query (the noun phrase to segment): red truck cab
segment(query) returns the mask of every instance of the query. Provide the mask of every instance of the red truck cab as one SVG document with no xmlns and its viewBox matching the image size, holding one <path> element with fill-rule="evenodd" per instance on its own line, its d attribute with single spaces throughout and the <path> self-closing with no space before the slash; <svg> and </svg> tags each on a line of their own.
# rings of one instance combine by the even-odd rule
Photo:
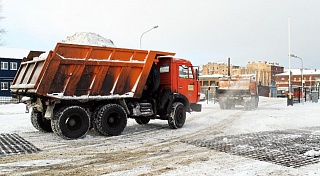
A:
<svg viewBox="0 0 320 176">
<path fill-rule="evenodd" d="M 163 90 L 167 89 L 171 90 L 173 94 L 176 94 L 180 96 L 184 99 L 187 99 L 191 109 L 189 111 L 201 111 L 201 105 L 196 104 L 200 99 L 200 84 L 198 80 L 198 67 L 192 65 L 190 61 L 183 59 L 176 58 L 172 57 L 160 57 L 158 63 L 160 70 L 160 84 Z M 188 105 L 186 110 L 188 111 Z"/>
</svg>

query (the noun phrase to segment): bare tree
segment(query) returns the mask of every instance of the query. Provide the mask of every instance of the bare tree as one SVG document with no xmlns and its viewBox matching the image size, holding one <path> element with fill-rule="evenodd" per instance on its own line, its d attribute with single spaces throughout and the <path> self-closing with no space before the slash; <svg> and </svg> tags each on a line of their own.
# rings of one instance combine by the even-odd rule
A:
<svg viewBox="0 0 320 176">
<path fill-rule="evenodd" d="M 5 17 L 2 16 L 3 6 L 2 1 L 0 0 L 0 46 L 2 46 L 6 43 L 2 40 L 2 36 L 6 33 L 6 30 L 3 28 L 2 27 L 1 22 Z"/>
</svg>

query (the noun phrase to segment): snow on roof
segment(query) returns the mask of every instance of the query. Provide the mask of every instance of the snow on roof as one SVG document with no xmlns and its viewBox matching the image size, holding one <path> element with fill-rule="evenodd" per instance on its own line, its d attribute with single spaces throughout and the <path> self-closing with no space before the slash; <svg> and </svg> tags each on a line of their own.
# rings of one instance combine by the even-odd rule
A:
<svg viewBox="0 0 320 176">
<path fill-rule="evenodd" d="M 78 32 L 71 36 L 68 36 L 66 39 L 61 41 L 63 43 L 76 44 L 89 45 L 98 46 L 115 47 L 114 43 L 109 39 L 107 39 L 95 33 L 89 32 Z"/>
<path fill-rule="evenodd" d="M 23 57 L 27 57 L 30 51 L 31 50 L 24 49 L 12 48 L 0 47 L 0 58 L 4 58 L 17 59 L 23 59 Z"/>
<path fill-rule="evenodd" d="M 211 75 L 201 75 L 198 77 L 203 78 L 219 78 L 225 76 L 221 74 L 213 74 Z"/>
<path fill-rule="evenodd" d="M 320 70 L 314 69 L 304 69 L 303 71 L 303 75 L 320 75 Z M 291 69 L 292 75 L 301 75 L 301 69 Z M 289 71 L 287 68 L 284 73 L 276 74 L 278 76 L 284 76 L 289 75 Z"/>
</svg>

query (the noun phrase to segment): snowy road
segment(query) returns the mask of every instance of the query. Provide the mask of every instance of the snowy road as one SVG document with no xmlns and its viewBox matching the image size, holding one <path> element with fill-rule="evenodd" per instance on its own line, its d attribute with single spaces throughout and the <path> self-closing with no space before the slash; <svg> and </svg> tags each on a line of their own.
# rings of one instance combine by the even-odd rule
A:
<svg viewBox="0 0 320 176">
<path fill-rule="evenodd" d="M 269 132 L 283 130 L 292 131 L 295 138 L 295 131 L 307 131 L 309 136 L 320 137 L 320 119 L 319 110 L 320 104 L 308 102 L 304 104 L 294 104 L 294 106 L 286 106 L 286 99 L 260 97 L 259 109 L 245 112 L 241 106 L 230 110 L 220 110 L 218 104 L 203 102 L 203 112 L 188 114 L 186 123 L 183 128 L 176 130 L 169 129 L 166 121 L 155 120 L 146 125 L 137 125 L 134 120 L 128 120 L 128 125 L 122 135 L 111 137 L 100 136 L 92 131 L 83 139 L 73 140 L 64 140 L 51 133 L 43 133 L 35 131 L 29 121 L 29 114 L 24 114 L 24 108 L 23 104 L 15 105 L 0 105 L 0 118 L 1 124 L 0 133 L 16 133 L 41 150 L 37 153 L 14 155 L 0 156 L 0 175 L 7 175 L 120 175 L 220 175 L 320 175 L 320 164 L 316 163 L 294 168 L 255 159 L 218 151 L 200 145 L 211 139 L 219 137 L 226 140 L 233 136 L 244 134 L 255 134 L 261 132 Z M 315 151 L 320 150 L 320 141 L 312 143 Z M 312 158 L 319 161 L 320 157 Z M 297 143 L 292 146 L 297 146 Z"/>
</svg>

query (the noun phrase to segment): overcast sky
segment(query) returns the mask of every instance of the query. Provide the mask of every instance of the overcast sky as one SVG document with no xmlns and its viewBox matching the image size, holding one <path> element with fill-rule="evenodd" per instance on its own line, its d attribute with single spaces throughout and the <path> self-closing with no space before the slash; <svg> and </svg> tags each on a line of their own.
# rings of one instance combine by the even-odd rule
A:
<svg viewBox="0 0 320 176">
<path fill-rule="evenodd" d="M 148 49 L 175 52 L 177 57 L 189 59 L 196 65 L 201 65 L 211 62 L 227 61 L 230 56 L 232 65 L 246 66 L 247 62 L 256 61 L 278 62 L 282 66 L 289 68 L 289 59 L 288 20 L 290 16 L 291 46 L 291 52 L 303 59 L 305 67 L 320 69 L 320 0 L 203 0 L 197 1 L 191 0 L 55 0 L 2 0 L 3 7 L 1 15 L 6 18 L 0 22 L 0 27 L 5 28 L 7 32 L 2 38 L 6 43 L 5 47 L 21 48 L 33 50 L 53 50 L 56 43 L 77 32 L 93 32 L 112 40 L 118 48 L 140 48 L 140 35 L 157 24 L 159 27 L 143 35 L 142 40 L 142 49 Z M 292 58 L 291 63 L 291 68 L 301 68 L 300 59 Z"/>
</svg>

